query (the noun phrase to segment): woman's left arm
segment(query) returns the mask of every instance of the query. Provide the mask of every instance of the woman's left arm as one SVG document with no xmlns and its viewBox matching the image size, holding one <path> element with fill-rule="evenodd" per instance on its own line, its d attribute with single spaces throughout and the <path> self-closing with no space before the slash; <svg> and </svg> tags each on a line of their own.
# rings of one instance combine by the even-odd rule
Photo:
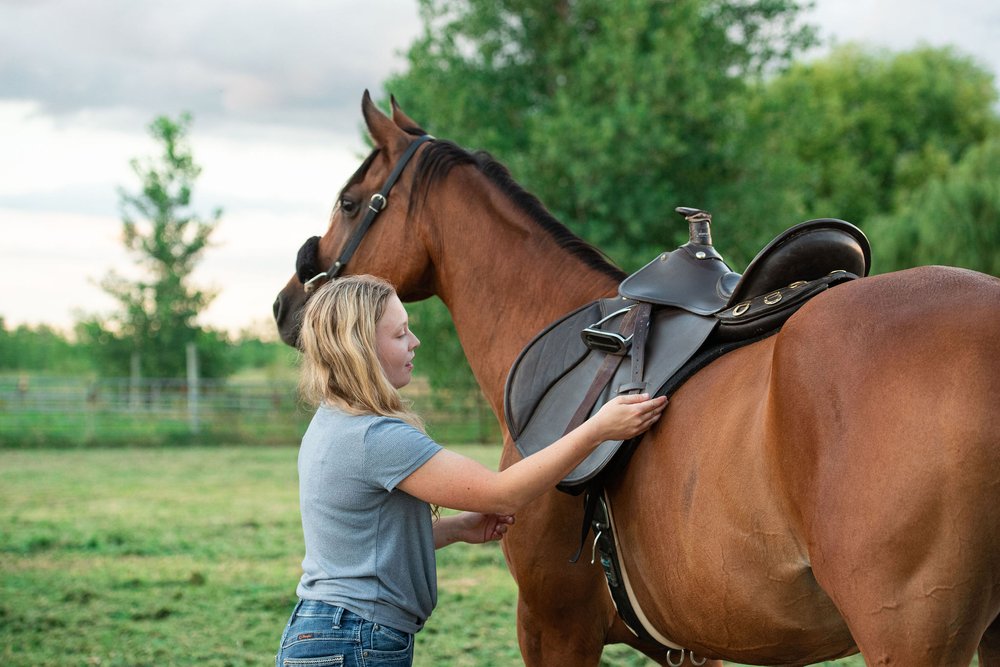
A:
<svg viewBox="0 0 1000 667">
<path fill-rule="evenodd" d="M 514 523 L 514 517 L 510 515 L 484 514 L 473 512 L 462 512 L 458 514 L 443 516 L 434 522 L 433 531 L 435 545 L 436 549 L 444 547 L 457 542 L 465 542 L 475 544 L 502 539 L 508 527 Z"/>
</svg>

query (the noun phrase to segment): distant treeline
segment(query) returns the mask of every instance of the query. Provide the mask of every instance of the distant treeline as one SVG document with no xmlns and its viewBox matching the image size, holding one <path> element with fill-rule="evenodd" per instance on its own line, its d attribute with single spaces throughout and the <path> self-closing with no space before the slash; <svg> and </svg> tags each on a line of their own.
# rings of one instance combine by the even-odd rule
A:
<svg viewBox="0 0 1000 667">
<path fill-rule="evenodd" d="M 83 342 L 47 325 L 9 327 L 0 315 L 0 372 L 23 372 L 70 376 L 86 375 L 95 376 L 121 376 L 119 369 L 109 369 L 101 362 L 102 356 L 94 352 L 95 342 Z M 209 344 L 199 350 L 199 358 L 210 361 L 201 365 L 200 373 L 201 377 L 224 378 L 239 373 L 255 372 L 259 374 L 288 378 L 294 374 L 296 352 L 279 342 L 263 340 L 254 334 L 243 332 L 234 336 L 221 332 L 213 332 L 213 337 L 205 339 Z M 183 348 L 171 352 L 183 358 L 186 353 Z"/>
</svg>

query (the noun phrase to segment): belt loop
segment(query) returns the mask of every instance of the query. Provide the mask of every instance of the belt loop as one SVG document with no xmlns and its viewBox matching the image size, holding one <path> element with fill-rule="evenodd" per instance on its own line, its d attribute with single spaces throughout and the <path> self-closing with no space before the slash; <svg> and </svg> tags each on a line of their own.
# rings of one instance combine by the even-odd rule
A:
<svg viewBox="0 0 1000 667">
<path fill-rule="evenodd" d="M 332 619 L 332 628 L 336 629 L 341 627 L 341 622 L 344 611 L 344 608 L 338 605 L 334 607 L 334 613 Z"/>
</svg>

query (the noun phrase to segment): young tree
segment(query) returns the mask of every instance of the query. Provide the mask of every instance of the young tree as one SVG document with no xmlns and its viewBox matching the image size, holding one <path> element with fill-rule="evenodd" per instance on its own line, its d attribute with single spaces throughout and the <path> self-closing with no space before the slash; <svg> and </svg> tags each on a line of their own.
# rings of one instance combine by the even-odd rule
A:
<svg viewBox="0 0 1000 667">
<path fill-rule="evenodd" d="M 195 163 L 186 138 L 192 120 L 190 114 L 182 114 L 176 121 L 161 115 L 150 126 L 151 135 L 162 145 L 162 152 L 158 157 L 131 160 L 132 169 L 140 181 L 140 189 L 134 194 L 120 188 L 123 223 L 123 242 L 136 259 L 143 276 L 133 281 L 112 270 L 101 282 L 102 288 L 119 302 L 121 310 L 105 318 L 96 317 L 80 322 L 77 330 L 94 344 L 94 350 L 109 373 L 128 374 L 133 355 L 139 355 L 142 375 L 153 377 L 183 377 L 186 369 L 185 349 L 188 343 L 199 342 L 202 376 L 222 375 L 224 338 L 219 333 L 203 330 L 196 322 L 196 318 L 215 296 L 213 292 L 190 285 L 190 276 L 206 248 L 221 216 L 221 209 L 217 209 L 206 219 L 197 215 L 191 208 L 193 186 L 202 169 Z"/>
</svg>

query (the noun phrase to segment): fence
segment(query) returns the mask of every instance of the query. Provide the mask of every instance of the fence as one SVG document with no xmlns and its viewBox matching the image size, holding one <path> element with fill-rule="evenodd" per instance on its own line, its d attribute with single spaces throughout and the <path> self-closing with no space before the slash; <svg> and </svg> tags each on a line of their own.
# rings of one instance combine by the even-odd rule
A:
<svg viewBox="0 0 1000 667">
<path fill-rule="evenodd" d="M 0 447 L 207 444 L 297 444 L 313 412 L 298 401 L 293 382 L 232 382 L 204 379 L 191 383 L 184 380 L 111 378 L 91 379 L 19 375 L 0 378 Z M 418 383 L 406 394 L 426 421 L 429 433 L 443 443 L 500 443 L 498 423 L 479 392 L 432 392 L 425 384 Z"/>
</svg>

